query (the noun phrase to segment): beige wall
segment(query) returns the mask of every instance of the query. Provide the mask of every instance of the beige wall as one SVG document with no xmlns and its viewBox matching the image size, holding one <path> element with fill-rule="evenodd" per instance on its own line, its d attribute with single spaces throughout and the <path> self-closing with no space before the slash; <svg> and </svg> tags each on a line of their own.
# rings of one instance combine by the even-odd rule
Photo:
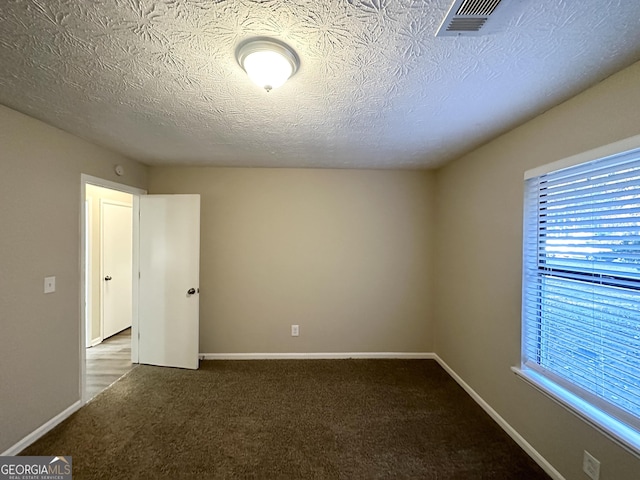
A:
<svg viewBox="0 0 640 480">
<path fill-rule="evenodd" d="M 150 168 L 151 193 L 198 193 L 202 194 L 201 352 L 302 352 L 435 351 L 476 391 L 568 479 L 584 478 L 581 469 L 582 450 L 587 449 L 602 462 L 601 480 L 636 479 L 640 461 L 515 377 L 508 368 L 519 363 L 523 172 L 530 168 L 640 133 L 640 64 L 636 64 L 584 93 L 435 172 L 268 169 Z M 0 328 L 0 453 L 79 399 L 80 173 L 147 188 L 147 168 L 6 108 L 0 106 L 0 226 Z M 57 293 L 42 294 L 44 276 L 57 276 Z M 126 177 L 116 177 L 112 170 L 115 163 L 126 165 Z M 290 338 L 289 327 L 299 323 L 302 336 Z"/>
<path fill-rule="evenodd" d="M 640 133 L 640 62 L 572 99 L 437 171 L 437 211 L 435 313 L 435 351 L 474 389 L 568 479 L 586 478 L 581 469 L 583 450 L 587 450 L 602 462 L 600 479 L 605 480 L 637 479 L 640 471 L 640 461 L 517 378 L 509 369 L 520 363 L 520 318 L 523 173 L 528 169 Z"/>
<path fill-rule="evenodd" d="M 289 352 L 432 352 L 431 317 L 431 239 L 433 231 L 433 172 L 354 171 L 344 170 L 197 168 L 152 168 L 150 174 L 150 193 L 201 193 L 201 296 L 200 351 L 204 353 Z M 291 338 L 290 324 L 300 324 L 300 337 Z"/>
<path fill-rule="evenodd" d="M 100 187 L 93 185 L 87 185 L 86 190 L 86 199 L 91 211 L 90 216 L 89 240 L 90 246 L 89 262 L 91 267 L 90 270 L 90 279 L 89 300 L 90 308 L 88 326 L 88 337 L 91 343 L 97 343 L 102 339 L 101 334 L 101 307 L 102 287 L 103 283 L 101 273 L 101 258 L 102 254 L 101 245 L 101 200 L 108 200 L 131 206 L 133 205 L 133 197 L 131 194 Z"/>
<path fill-rule="evenodd" d="M 80 227 L 81 173 L 146 188 L 146 167 L 84 141 L 32 118 L 0 106 L 0 249 L 0 439 L 0 453 L 4 451 L 79 399 L 80 297 Z M 43 295 L 44 276 L 56 276 L 56 293 Z M 127 174 L 117 178 L 112 170 L 115 164 L 124 164 Z"/>
</svg>

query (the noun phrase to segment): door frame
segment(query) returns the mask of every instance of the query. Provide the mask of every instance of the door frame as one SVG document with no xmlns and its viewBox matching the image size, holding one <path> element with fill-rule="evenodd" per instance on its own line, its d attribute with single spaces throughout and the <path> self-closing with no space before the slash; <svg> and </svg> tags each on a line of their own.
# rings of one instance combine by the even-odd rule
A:
<svg viewBox="0 0 640 480">
<path fill-rule="evenodd" d="M 132 363 L 138 363 L 138 307 L 139 275 L 133 273 L 139 271 L 139 196 L 148 194 L 146 190 L 92 176 L 85 174 L 81 174 L 80 224 L 80 312 L 79 359 L 80 364 L 79 393 L 82 406 L 88 401 L 86 393 L 86 347 L 85 343 L 86 333 L 86 273 L 87 269 L 86 260 L 87 245 L 86 232 L 88 228 L 86 214 L 86 185 L 93 185 L 132 194 L 133 198 L 133 207 L 132 212 L 133 218 L 132 261 L 133 265 L 132 278 L 132 339 L 131 343 Z"/>
<path fill-rule="evenodd" d="M 88 226 L 93 224 L 93 199 L 89 197 L 84 201 L 85 213 L 84 217 L 85 223 L 85 227 L 81 229 L 85 249 L 84 262 L 84 271 L 85 275 L 84 280 L 85 293 L 91 288 L 90 281 L 93 275 L 92 264 L 92 253 L 93 244 Z M 94 339 L 90 338 L 90 329 L 87 324 L 89 312 L 92 312 L 92 306 L 93 298 L 87 295 L 85 298 L 84 312 L 85 318 L 85 349 L 94 346 Z M 103 340 L 100 335 L 100 342 Z"/>
</svg>

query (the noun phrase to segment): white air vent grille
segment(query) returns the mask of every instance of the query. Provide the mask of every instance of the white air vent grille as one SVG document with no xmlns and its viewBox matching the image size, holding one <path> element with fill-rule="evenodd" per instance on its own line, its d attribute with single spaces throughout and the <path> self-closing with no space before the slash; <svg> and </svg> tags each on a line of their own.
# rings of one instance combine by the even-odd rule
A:
<svg viewBox="0 0 640 480">
<path fill-rule="evenodd" d="M 500 0 L 464 0 L 462 4 L 457 11 L 455 15 L 474 16 L 487 16 L 491 15 L 500 2 Z"/>
<path fill-rule="evenodd" d="M 464 31 L 479 31 L 484 24 L 487 20 L 487 18 L 466 18 L 454 17 L 451 21 L 447 27 L 447 31 L 451 32 Z"/>
<path fill-rule="evenodd" d="M 438 30 L 435 36 L 447 36 L 478 35 L 487 33 L 487 23 L 494 18 L 496 9 L 503 4 L 509 3 L 509 0 L 455 0 Z"/>
</svg>

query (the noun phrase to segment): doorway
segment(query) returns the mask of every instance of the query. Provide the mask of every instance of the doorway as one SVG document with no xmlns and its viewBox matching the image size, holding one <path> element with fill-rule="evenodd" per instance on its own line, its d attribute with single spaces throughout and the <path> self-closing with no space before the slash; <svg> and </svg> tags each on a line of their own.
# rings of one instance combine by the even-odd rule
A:
<svg viewBox="0 0 640 480">
<path fill-rule="evenodd" d="M 147 364 L 171 367 L 197 369 L 199 364 L 199 275 L 200 241 L 200 196 L 186 194 L 164 195 L 148 195 L 140 189 L 81 174 L 81 244 L 80 255 L 81 271 L 80 294 L 80 393 L 83 405 L 89 400 L 87 390 L 87 345 L 97 341 L 94 333 L 89 333 L 88 321 L 93 317 L 88 312 L 96 308 L 87 293 L 91 290 L 91 277 L 96 273 L 89 271 L 92 261 L 88 260 L 92 243 L 88 232 L 90 203 L 87 199 L 87 186 L 92 185 L 130 194 L 132 198 L 132 246 L 131 293 L 130 364 L 138 364 L 140 359 Z M 99 281 L 105 282 L 109 275 L 101 271 Z M 145 327 L 145 337 L 140 337 L 140 324 Z"/>
<path fill-rule="evenodd" d="M 133 226 L 133 194 L 88 184 L 86 188 L 87 224 L 86 238 L 87 238 L 86 274 L 88 281 L 86 296 L 87 311 L 86 315 L 87 347 L 93 347 L 112 336 L 132 326 L 132 319 Z"/>
<path fill-rule="evenodd" d="M 136 244 L 138 199 L 145 191 L 82 174 L 81 186 L 83 215 L 81 215 L 83 236 L 81 252 L 83 280 L 81 284 L 81 298 L 83 302 L 81 326 L 81 372 L 80 385 L 82 402 L 87 402 L 137 365 L 137 317 L 135 305 L 136 280 L 133 273 L 137 268 L 137 253 Z"/>
</svg>

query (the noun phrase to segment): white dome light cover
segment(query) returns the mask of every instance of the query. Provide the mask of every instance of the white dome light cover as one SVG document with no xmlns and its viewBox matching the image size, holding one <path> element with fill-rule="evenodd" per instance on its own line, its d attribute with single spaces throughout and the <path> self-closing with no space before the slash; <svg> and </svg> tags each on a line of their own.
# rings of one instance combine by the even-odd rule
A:
<svg viewBox="0 0 640 480">
<path fill-rule="evenodd" d="M 240 44 L 236 52 L 236 57 L 239 64 L 246 72 L 251 80 L 262 88 L 269 91 L 280 86 L 298 70 L 300 63 L 298 56 L 289 46 L 282 42 L 274 39 L 263 37 L 256 37 L 248 40 Z"/>
</svg>

